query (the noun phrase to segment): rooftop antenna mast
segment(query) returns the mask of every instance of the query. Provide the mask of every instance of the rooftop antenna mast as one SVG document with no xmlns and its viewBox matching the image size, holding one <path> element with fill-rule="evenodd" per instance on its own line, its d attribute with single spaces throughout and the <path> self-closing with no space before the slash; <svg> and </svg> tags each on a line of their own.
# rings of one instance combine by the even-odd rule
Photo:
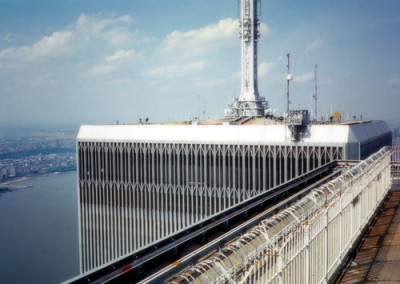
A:
<svg viewBox="0 0 400 284">
<path fill-rule="evenodd" d="M 259 95 L 258 86 L 258 76 L 257 72 L 258 62 L 258 41 L 260 37 L 260 28 L 261 24 L 259 18 L 261 6 L 261 0 L 240 0 L 239 3 L 240 16 L 239 25 L 240 30 L 239 34 L 241 41 L 241 89 L 240 96 L 233 101 L 225 112 L 225 116 L 231 118 L 249 116 L 264 116 L 272 111 L 268 108 L 268 101 Z"/>
<path fill-rule="evenodd" d="M 286 114 L 289 119 L 290 103 L 290 81 L 293 80 L 293 77 L 291 73 L 290 72 L 290 55 L 288 52 L 287 57 L 287 107 Z"/>
<path fill-rule="evenodd" d="M 314 75 L 315 87 L 315 91 L 313 96 L 314 102 L 314 119 L 316 123 L 318 119 L 317 106 L 317 65 L 316 63 L 314 70 Z"/>
</svg>

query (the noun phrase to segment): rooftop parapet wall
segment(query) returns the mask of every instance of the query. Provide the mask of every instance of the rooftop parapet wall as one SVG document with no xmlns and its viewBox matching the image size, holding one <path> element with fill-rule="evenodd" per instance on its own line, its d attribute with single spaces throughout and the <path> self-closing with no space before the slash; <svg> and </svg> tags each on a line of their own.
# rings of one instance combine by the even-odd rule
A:
<svg viewBox="0 0 400 284">
<path fill-rule="evenodd" d="M 255 125 L 182 125 L 178 124 L 166 125 L 151 124 L 145 125 L 87 125 L 81 126 L 77 139 L 81 141 L 138 142 L 177 143 L 193 143 L 202 144 L 206 143 L 217 144 L 236 144 L 245 143 L 265 145 L 273 143 L 288 144 L 330 144 L 361 143 L 381 137 L 383 135 L 392 135 L 385 121 L 372 121 L 358 124 L 327 124 L 321 125 L 317 124 L 309 126 L 309 133 L 304 135 L 304 138 L 298 142 L 290 142 L 290 132 L 285 124 Z"/>
</svg>

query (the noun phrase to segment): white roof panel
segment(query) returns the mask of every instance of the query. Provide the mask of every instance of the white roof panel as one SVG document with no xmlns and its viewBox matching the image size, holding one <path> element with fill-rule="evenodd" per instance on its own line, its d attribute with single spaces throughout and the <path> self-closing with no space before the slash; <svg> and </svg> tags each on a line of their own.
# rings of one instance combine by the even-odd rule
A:
<svg viewBox="0 0 400 284">
<path fill-rule="evenodd" d="M 97 141 L 127 141 L 150 142 L 161 142 L 194 143 L 263 143 L 270 142 L 281 143 L 285 141 L 285 132 L 286 128 L 282 125 L 270 125 L 266 126 L 254 125 L 239 126 L 235 125 L 125 125 L 91 126 L 86 125 L 81 127 L 78 136 L 78 140 Z"/>
<path fill-rule="evenodd" d="M 165 143 L 183 143 L 242 144 L 248 143 L 253 144 L 277 144 L 292 143 L 290 139 L 290 132 L 287 126 L 283 125 L 177 125 L 162 125 L 150 124 L 148 125 L 85 125 L 81 127 L 77 137 L 78 141 L 152 142 Z M 348 124 L 341 124 L 309 125 L 309 132 L 300 143 L 308 143 L 312 144 L 327 143 L 331 144 L 367 141 L 390 131 L 387 125 L 384 121 L 371 121 L 371 122 Z"/>
</svg>

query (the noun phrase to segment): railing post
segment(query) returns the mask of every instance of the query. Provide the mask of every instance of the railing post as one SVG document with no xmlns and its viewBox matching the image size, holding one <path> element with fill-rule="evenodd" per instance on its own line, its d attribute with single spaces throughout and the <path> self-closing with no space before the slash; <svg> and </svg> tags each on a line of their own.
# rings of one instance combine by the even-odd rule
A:
<svg viewBox="0 0 400 284">
<path fill-rule="evenodd" d="M 285 267 L 285 262 L 283 254 L 283 247 L 282 247 L 278 250 L 277 255 L 277 259 L 278 271 L 278 283 L 283 284 L 284 282 L 283 275 Z"/>
<path fill-rule="evenodd" d="M 310 227 L 308 223 L 308 221 L 304 221 L 304 232 L 305 252 L 305 283 L 310 283 L 311 266 L 310 263 Z"/>
<path fill-rule="evenodd" d="M 329 260 L 328 262 L 329 252 L 329 246 L 330 244 L 328 243 L 329 239 L 328 232 L 329 234 L 328 225 L 329 225 L 328 220 L 328 209 L 327 204 L 325 204 L 324 215 L 324 220 L 325 242 L 325 254 L 324 261 L 325 275 L 323 283 L 327 283 L 328 281 L 328 266 Z"/>
</svg>

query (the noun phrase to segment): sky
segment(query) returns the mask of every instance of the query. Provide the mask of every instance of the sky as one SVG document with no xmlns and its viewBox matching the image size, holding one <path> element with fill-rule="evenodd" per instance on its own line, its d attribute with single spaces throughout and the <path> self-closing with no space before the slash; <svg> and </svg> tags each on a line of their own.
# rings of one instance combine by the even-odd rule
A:
<svg viewBox="0 0 400 284">
<path fill-rule="evenodd" d="M 221 118 L 228 103 L 240 94 L 240 41 L 238 35 L 238 0 L 95 0 L 0 0 L 0 127 L 76 127 L 83 124 L 135 123 L 148 118 L 150 122 L 181 121 L 199 117 L 204 118 Z M 400 16 L 400 1 L 396 0 L 295 0 L 261 0 L 262 33 L 258 45 L 259 91 L 279 117 L 286 110 L 286 54 L 290 53 L 293 78 L 290 90 L 291 108 L 307 108 L 313 111 L 314 67 L 317 63 L 318 116 L 326 118 L 336 111 L 341 111 L 343 119 L 361 116 L 365 119 L 384 119 L 393 127 L 400 126 L 399 112 L 400 100 Z"/>
</svg>

